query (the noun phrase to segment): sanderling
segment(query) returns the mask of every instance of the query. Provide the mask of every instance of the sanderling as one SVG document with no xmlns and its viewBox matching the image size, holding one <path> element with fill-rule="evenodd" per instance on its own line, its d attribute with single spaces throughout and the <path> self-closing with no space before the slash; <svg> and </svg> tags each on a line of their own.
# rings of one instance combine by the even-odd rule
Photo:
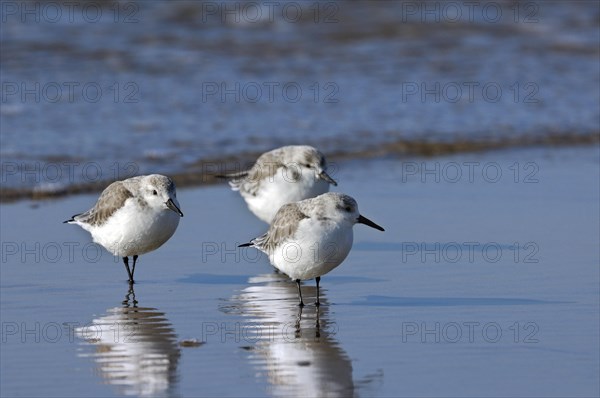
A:
<svg viewBox="0 0 600 398">
<path fill-rule="evenodd" d="M 64 223 L 76 224 L 91 233 L 94 242 L 99 244 L 116 256 L 122 257 L 129 276 L 129 283 L 133 283 L 136 263 L 138 256 L 159 248 L 173 235 L 183 214 L 180 209 L 176 194 L 176 189 L 172 180 L 168 177 L 162 175 L 155 174 L 144 176 L 139 176 L 112 183 L 103 191 L 94 207 L 83 213 L 74 216 Z M 133 256 L 133 270 L 129 269 L 128 256 Z"/>
<path fill-rule="evenodd" d="M 285 146 L 262 154 L 249 170 L 221 176 L 231 179 L 230 184 L 233 190 L 238 190 L 252 212 L 261 220 L 270 223 L 280 207 L 285 204 L 313 197 L 328 192 L 330 184 L 338 185 L 327 173 L 327 165 L 324 155 L 312 146 L 302 146 Z"/>
<path fill-rule="evenodd" d="M 382 227 L 359 214 L 357 203 L 352 197 L 339 193 L 326 193 L 319 196 L 301 201 L 283 205 L 277 213 L 267 233 L 247 243 L 240 245 L 240 247 L 253 246 L 268 255 L 272 265 L 286 274 L 297 283 L 300 306 L 304 306 L 300 284 L 301 280 L 315 279 L 317 290 L 316 306 L 319 305 L 319 287 L 320 277 L 334 269 L 346 258 L 353 244 L 353 226 L 357 223 L 361 223 L 384 232 Z"/>
</svg>

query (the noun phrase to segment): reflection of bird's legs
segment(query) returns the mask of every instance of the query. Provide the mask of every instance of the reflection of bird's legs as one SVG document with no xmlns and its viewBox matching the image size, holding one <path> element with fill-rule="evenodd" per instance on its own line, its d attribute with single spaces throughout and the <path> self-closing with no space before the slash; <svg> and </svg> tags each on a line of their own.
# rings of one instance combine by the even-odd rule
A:
<svg viewBox="0 0 600 398">
<path fill-rule="evenodd" d="M 295 338 L 300 338 L 301 336 L 301 321 L 303 309 L 303 307 L 299 306 L 298 313 L 296 318 L 295 329 Z"/>
<path fill-rule="evenodd" d="M 319 294 L 319 290 L 320 276 L 318 276 L 315 278 L 316 284 L 316 299 L 315 306 L 319 307 L 320 305 Z"/>
<path fill-rule="evenodd" d="M 133 283 L 130 282 L 129 285 L 128 293 L 126 294 L 125 299 L 122 303 L 128 308 L 130 305 L 130 300 L 133 305 L 134 308 L 137 307 L 137 303 L 138 303 L 135 297 L 135 292 L 133 287 Z"/>
<path fill-rule="evenodd" d="M 131 283 L 133 283 L 133 278 L 135 270 L 136 262 L 138 258 L 138 255 L 134 255 L 133 258 L 133 265 L 131 275 Z"/>
<path fill-rule="evenodd" d="M 320 337 L 320 312 L 319 307 L 317 307 L 316 314 L 316 328 L 315 337 L 318 338 Z"/>
<path fill-rule="evenodd" d="M 300 282 L 301 282 L 300 279 L 296 279 L 297 286 L 298 290 L 299 300 L 300 300 L 298 305 L 300 306 L 298 307 L 304 307 L 304 305 L 302 297 Z"/>
<path fill-rule="evenodd" d="M 123 256 L 123 261 L 127 271 L 129 278 L 129 282 L 130 284 L 134 283 L 133 280 L 133 275 L 129 267 L 128 258 L 126 255 L 124 258 Z M 134 261 L 135 263 L 135 260 Z M 135 268 L 135 265 L 134 266 Z"/>
<path fill-rule="evenodd" d="M 130 291 L 132 298 L 133 307 L 136 308 L 137 308 L 138 301 L 136 300 L 135 293 L 133 286 L 133 284 L 130 284 Z"/>
</svg>

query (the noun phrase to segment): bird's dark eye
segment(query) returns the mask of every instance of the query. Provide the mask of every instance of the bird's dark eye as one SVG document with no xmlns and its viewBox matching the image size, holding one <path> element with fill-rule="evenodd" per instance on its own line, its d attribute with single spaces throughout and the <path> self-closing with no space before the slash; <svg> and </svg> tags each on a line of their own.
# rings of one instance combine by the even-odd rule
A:
<svg viewBox="0 0 600 398">
<path fill-rule="evenodd" d="M 351 212 L 352 208 L 350 206 L 346 206 L 345 209 L 347 212 Z"/>
<path fill-rule="evenodd" d="M 310 168 L 311 166 L 311 165 L 307 163 L 304 165 L 306 168 Z"/>
<path fill-rule="evenodd" d="M 154 193 L 152 194 L 156 196 L 157 195 L 158 195 L 157 191 L 155 190 L 154 189 L 152 193 Z"/>
</svg>

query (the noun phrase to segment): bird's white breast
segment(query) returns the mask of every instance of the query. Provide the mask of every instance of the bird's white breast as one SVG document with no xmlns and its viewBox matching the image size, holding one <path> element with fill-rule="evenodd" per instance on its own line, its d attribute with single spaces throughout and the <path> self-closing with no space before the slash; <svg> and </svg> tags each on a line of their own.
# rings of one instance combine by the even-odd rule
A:
<svg viewBox="0 0 600 398">
<path fill-rule="evenodd" d="M 123 207 L 115 212 L 103 225 L 87 228 L 92 235 L 94 241 L 104 247 L 114 255 L 122 257 L 143 254 L 156 249 L 166 242 L 174 233 L 178 225 L 180 216 L 171 210 L 167 209 L 157 209 L 146 206 L 140 206 L 135 199 L 128 199 Z"/>
<path fill-rule="evenodd" d="M 340 224 L 330 221 L 307 219 L 301 221 L 295 234 L 277 246 L 270 256 L 272 264 L 293 279 L 307 280 L 326 274 L 339 265 L 347 256 L 352 246 L 353 240 L 352 224 Z"/>
<path fill-rule="evenodd" d="M 249 208 L 257 217 L 266 222 L 270 223 L 281 206 L 285 204 L 295 202 L 320 195 L 329 191 L 329 183 L 316 177 L 313 172 L 305 171 L 301 174 L 299 179 L 295 181 L 291 173 L 286 174 L 284 169 L 279 169 L 275 175 L 268 177 L 261 181 L 260 188 L 255 196 L 243 191 L 241 193 L 245 200 Z"/>
</svg>

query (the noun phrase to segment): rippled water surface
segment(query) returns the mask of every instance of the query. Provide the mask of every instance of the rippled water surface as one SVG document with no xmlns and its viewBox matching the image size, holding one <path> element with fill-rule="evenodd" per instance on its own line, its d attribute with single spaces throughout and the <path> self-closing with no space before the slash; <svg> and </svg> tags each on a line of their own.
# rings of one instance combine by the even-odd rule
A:
<svg viewBox="0 0 600 398">
<path fill-rule="evenodd" d="M 263 150 L 294 142 L 312 143 L 329 152 L 357 151 L 401 140 L 440 142 L 514 139 L 516 146 L 526 138 L 559 135 L 574 137 L 598 135 L 600 101 L 598 87 L 599 7 L 596 1 L 558 2 L 483 2 L 473 9 L 458 1 L 460 18 L 437 2 L 327 2 L 317 9 L 313 3 L 281 2 L 271 8 L 262 2 L 258 11 L 235 3 L 178 1 L 105 3 L 95 23 L 85 2 L 57 18 L 49 11 L 28 17 L 21 8 L 6 14 L 2 26 L 2 159 L 11 165 L 1 169 L 6 186 L 36 186 L 40 189 L 57 189 L 83 180 L 110 179 L 151 171 L 174 173 L 195 169 L 198 161 Z M 22 170 L 37 170 L 39 178 L 23 177 Z M 63 168 L 64 178 L 57 178 L 55 167 Z M 291 11 L 298 8 L 303 16 L 296 18 Z"/>
</svg>

